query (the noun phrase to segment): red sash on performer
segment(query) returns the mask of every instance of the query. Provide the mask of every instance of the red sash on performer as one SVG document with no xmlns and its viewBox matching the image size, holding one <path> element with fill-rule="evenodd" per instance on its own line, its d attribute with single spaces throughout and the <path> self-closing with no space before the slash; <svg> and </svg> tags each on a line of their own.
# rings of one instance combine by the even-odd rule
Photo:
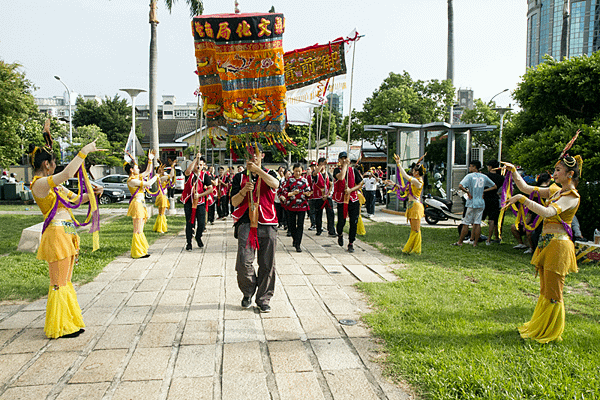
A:
<svg viewBox="0 0 600 400">
<path fill-rule="evenodd" d="M 274 199 L 276 191 L 269 186 L 262 179 L 261 181 L 260 201 L 258 201 L 259 216 L 258 223 L 262 225 L 277 225 L 278 223 L 276 212 L 274 205 Z M 242 202 L 236 207 L 232 214 L 232 217 L 235 223 L 241 218 L 242 218 L 249 206 L 247 195 Z M 250 178 L 244 172 L 241 179 L 240 188 L 243 188 Z M 254 194 L 254 198 L 257 199 L 258 188 L 255 184 Z M 268 173 L 270 170 L 264 170 Z"/>
</svg>

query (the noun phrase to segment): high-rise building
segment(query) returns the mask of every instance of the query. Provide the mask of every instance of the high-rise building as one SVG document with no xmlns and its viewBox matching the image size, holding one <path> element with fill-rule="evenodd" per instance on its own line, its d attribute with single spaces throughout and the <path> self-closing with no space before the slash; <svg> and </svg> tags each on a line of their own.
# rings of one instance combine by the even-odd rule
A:
<svg viewBox="0 0 600 400">
<path fill-rule="evenodd" d="M 528 0 L 527 25 L 527 54 L 526 63 L 527 67 L 534 67 L 543 61 L 543 56 L 547 54 L 558 60 L 564 57 L 572 57 L 584 54 L 590 54 L 598 50 L 600 43 L 598 39 L 600 24 L 600 0 Z"/>
</svg>

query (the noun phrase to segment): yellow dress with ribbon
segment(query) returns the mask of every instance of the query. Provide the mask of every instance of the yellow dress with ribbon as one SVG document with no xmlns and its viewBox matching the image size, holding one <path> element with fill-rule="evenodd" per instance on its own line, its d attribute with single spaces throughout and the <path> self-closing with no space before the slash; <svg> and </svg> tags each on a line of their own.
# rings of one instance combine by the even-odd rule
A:
<svg viewBox="0 0 600 400">
<path fill-rule="evenodd" d="M 164 193 L 168 186 L 170 181 L 160 182 L 159 179 L 159 183 L 163 189 L 159 188 L 159 192 L 155 201 L 155 207 L 160 208 L 167 209 L 170 205 L 169 201 L 167 197 Z M 155 232 L 162 233 L 166 233 L 168 229 L 167 220 L 165 214 L 158 213 L 153 229 Z"/>
<path fill-rule="evenodd" d="M 76 332 L 85 327 L 80 306 L 79 306 L 76 293 L 72 284 L 69 280 L 65 286 L 49 286 L 44 332 L 48 338 L 56 338 Z M 73 257 L 78 257 L 80 240 L 72 219 L 64 220 L 53 219 L 43 233 L 38 251 L 37 258 L 51 263 Z M 58 200 L 57 194 L 53 189 L 57 186 L 50 175 L 48 182 L 51 189 L 46 197 L 40 198 L 34 195 L 34 199 L 47 219 L 50 212 Z M 79 199 L 77 195 L 63 188 L 58 195 L 71 202 L 76 203 Z M 32 188 L 40 177 L 36 176 L 31 183 Z M 57 208 L 66 208 L 59 202 Z M 90 201 L 95 201 L 95 197 L 90 195 Z M 67 209 L 72 217 L 71 210 Z M 95 239 L 96 245 L 99 240 Z M 89 185 L 89 180 L 85 183 Z"/>
<path fill-rule="evenodd" d="M 556 216 L 544 219 L 542 233 L 531 261 L 540 277 L 540 295 L 531 320 L 518 328 L 520 335 L 524 338 L 530 338 L 542 343 L 553 341 L 561 341 L 565 325 L 565 308 L 562 294 L 565 277 L 568 273 L 578 271 L 573 241 L 566 232 L 562 233 L 556 233 L 556 227 L 562 227 L 562 220 L 570 226 L 578 207 L 572 208 L 563 212 L 556 202 L 561 196 L 576 196 L 579 200 L 579 195 L 574 189 L 561 194 L 558 186 L 553 185 L 550 189 L 551 195 L 546 204 L 555 208 L 557 212 Z M 522 212 L 522 205 L 518 211 Z"/>
<path fill-rule="evenodd" d="M 422 242 L 421 231 L 415 231 L 411 230 L 409 238 L 402 251 L 408 254 L 421 254 L 422 246 Z M 406 213 L 407 220 L 414 219 L 421 220 L 424 215 L 424 208 L 422 203 L 409 197 L 408 205 Z M 420 199 L 423 188 L 423 181 L 419 178 L 418 180 L 421 184 L 421 188 L 417 188 L 411 185 L 412 193 L 416 199 Z M 401 177 L 401 182 L 403 185 L 402 175 Z"/>
<path fill-rule="evenodd" d="M 357 226 L 357 235 L 366 235 L 366 231 L 362 217 L 359 212 L 359 216 Z M 365 204 L 366 200 L 362 192 L 362 190 L 359 190 L 358 193 L 359 202 L 361 207 Z"/>
<path fill-rule="evenodd" d="M 148 218 L 147 211 L 145 205 L 145 200 L 143 186 L 138 191 L 138 187 L 133 187 L 128 184 L 128 188 L 130 192 L 134 197 L 131 201 L 128 210 L 127 216 L 130 216 L 134 219 L 143 219 L 145 224 Z M 133 259 L 142 257 L 148 254 L 149 245 L 142 229 L 142 232 L 133 234 L 131 249 L 131 255 Z M 143 179 L 141 175 L 136 175 L 129 178 L 128 182 L 134 179 L 142 180 Z"/>
</svg>

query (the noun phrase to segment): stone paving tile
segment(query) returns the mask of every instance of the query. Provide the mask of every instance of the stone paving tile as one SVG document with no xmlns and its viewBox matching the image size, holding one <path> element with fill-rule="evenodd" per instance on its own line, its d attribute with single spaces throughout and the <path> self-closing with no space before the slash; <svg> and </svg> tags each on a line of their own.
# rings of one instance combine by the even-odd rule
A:
<svg viewBox="0 0 600 400">
<path fill-rule="evenodd" d="M 320 298 L 324 300 L 325 299 L 341 299 L 350 300 L 346 294 L 342 289 L 337 286 L 321 286 L 315 285 L 314 288 L 317 292 Z"/>
<path fill-rule="evenodd" d="M 31 360 L 35 353 L 30 353 L 28 354 L 14 354 L 0 355 L 0 365 L 2 366 L 0 369 L 0 386 L 6 382 L 18 372 L 25 364 Z"/>
<path fill-rule="evenodd" d="M 39 328 L 34 329 L 27 329 L 12 342 L 1 350 L 0 354 L 15 353 L 35 353 L 48 343 L 49 339 L 45 335 L 43 329 Z"/>
<path fill-rule="evenodd" d="M 223 374 L 222 393 L 221 399 L 251 400 L 264 399 L 271 399 L 266 380 L 266 373 L 249 373 L 247 374 Z"/>
<path fill-rule="evenodd" d="M 159 269 L 155 269 L 157 270 L 153 270 L 149 271 L 145 278 L 148 279 L 155 281 L 160 281 L 158 282 L 164 283 L 164 282 L 169 274 L 169 270 Z"/>
<path fill-rule="evenodd" d="M 336 283 L 341 286 L 352 286 L 360 281 L 355 277 L 349 274 L 342 274 L 340 275 L 334 275 L 333 278 Z"/>
<path fill-rule="evenodd" d="M 212 377 L 215 373 L 215 345 L 196 345 L 192 346 L 184 346 L 180 347 L 176 362 L 174 373 L 174 377 L 185 378 Z"/>
<path fill-rule="evenodd" d="M 157 393 L 159 393 L 162 384 L 162 380 L 149 380 L 145 381 L 121 382 L 117 388 L 113 397 L 112 400 L 148 400 L 157 398 Z"/>
<path fill-rule="evenodd" d="M 339 319 L 339 316 L 344 315 L 355 315 L 360 316 L 361 310 L 357 307 L 348 299 L 335 299 L 325 298 L 323 300 L 331 313 Z"/>
<path fill-rule="evenodd" d="M 347 269 L 362 282 L 381 282 L 384 280 L 365 266 L 366 265 L 347 264 L 343 264 Z"/>
<path fill-rule="evenodd" d="M 20 386 L 55 384 L 58 380 L 66 371 L 78 357 L 78 353 L 74 352 L 60 352 L 56 353 L 43 353 L 27 371 L 18 379 L 15 385 Z"/>
<path fill-rule="evenodd" d="M 163 379 L 171 353 L 171 348 L 137 348 L 135 351 L 123 375 L 122 381 L 135 381 L 146 380 Z"/>
<path fill-rule="evenodd" d="M 184 306 L 182 305 L 160 305 L 156 307 L 156 308 L 152 317 L 150 321 L 152 323 L 179 323 L 179 322 L 183 316 Z"/>
<path fill-rule="evenodd" d="M 0 322 L 0 330 L 7 329 L 20 329 L 24 328 L 29 325 L 32 321 L 41 316 L 45 314 L 45 312 L 39 311 L 21 311 Z"/>
<path fill-rule="evenodd" d="M 153 291 L 136 291 L 129 299 L 126 306 L 130 307 L 141 306 L 151 306 L 154 302 L 159 292 Z"/>
<path fill-rule="evenodd" d="M 60 394 L 57 398 L 57 400 L 76 400 L 80 399 L 91 400 L 101 400 L 104 394 L 109 387 L 110 383 L 106 382 L 104 383 L 82 384 L 69 384 L 62 390 Z"/>
<path fill-rule="evenodd" d="M 39 386 L 35 386 L 13 387 L 9 388 L 2 396 L 2 400 L 13 400 L 36 399 L 45 399 L 54 386 L 52 385 L 41 385 Z"/>
<path fill-rule="evenodd" d="M 4 343 L 13 337 L 19 330 L 20 329 L 2 329 L 4 330 L 0 330 L 0 346 L 4 345 Z"/>
<path fill-rule="evenodd" d="M 328 339 L 320 340 L 311 340 L 311 344 L 322 370 L 334 370 L 359 368 L 360 366 L 358 359 L 351 351 L 346 342 L 342 339 Z"/>
<path fill-rule="evenodd" d="M 124 306 L 120 311 L 112 322 L 111 324 L 120 324 L 118 325 L 127 324 L 140 324 L 143 322 L 151 308 L 151 306 L 133 306 L 135 307 L 128 306 Z"/>
<path fill-rule="evenodd" d="M 378 264 L 367 264 L 368 269 L 369 268 L 378 274 L 386 280 L 390 282 L 392 282 L 398 280 L 398 278 L 396 274 L 394 274 L 392 268 L 389 267 L 384 265 Z"/>
<path fill-rule="evenodd" d="M 224 344 L 223 355 L 223 374 L 236 374 L 259 373 L 264 372 L 264 369 L 262 361 L 262 356 L 259 342 L 255 341 L 250 342 L 238 343 L 228 343 Z"/>
<path fill-rule="evenodd" d="M 333 280 L 330 275 L 310 275 L 309 274 L 308 279 L 310 283 L 311 284 L 315 286 L 335 286 L 336 284 Z"/>
<path fill-rule="evenodd" d="M 29 304 L 23 308 L 23 310 L 28 311 L 41 311 L 45 312 L 46 308 L 47 298 L 43 298 Z"/>
<path fill-rule="evenodd" d="M 260 314 L 262 319 L 281 318 L 289 318 L 294 317 L 294 311 L 291 306 L 287 301 L 283 300 L 276 300 L 278 301 L 271 300 L 270 305 L 272 309 L 270 313 L 264 313 Z"/>
<path fill-rule="evenodd" d="M 64 351 L 81 351 L 88 345 L 90 341 L 94 340 L 98 332 L 103 328 L 96 326 L 86 326 L 84 333 L 75 338 L 62 339 L 50 340 L 49 346 L 46 349 L 47 352 Z"/>
<path fill-rule="evenodd" d="M 142 281 L 142 283 L 136 288 L 136 292 L 159 291 L 163 285 L 165 281 L 164 278 L 160 279 L 151 279 L 147 278 Z"/>
<path fill-rule="evenodd" d="M 127 353 L 127 349 L 119 349 L 115 350 L 96 350 L 92 351 L 68 383 L 83 383 L 106 382 L 111 382 L 121 365 L 121 364 Z"/>
<path fill-rule="evenodd" d="M 167 347 L 173 344 L 178 326 L 176 323 L 149 323 L 143 333 L 138 346 L 141 347 Z"/>
<path fill-rule="evenodd" d="M 170 305 L 177 305 L 184 306 L 187 302 L 189 294 L 189 290 L 165 290 L 159 302 L 159 306 Z"/>
<path fill-rule="evenodd" d="M 117 281 L 112 283 L 108 289 L 108 292 L 119 292 L 128 293 L 132 291 L 135 286 L 139 283 L 139 281 L 133 280 L 126 281 L 117 280 Z"/>
<path fill-rule="evenodd" d="M 268 342 L 269 355 L 271 360 L 272 368 L 274 373 L 287 373 L 313 371 L 313 368 L 307 353 L 305 346 L 301 341 L 294 341 Z"/>
<path fill-rule="evenodd" d="M 254 317 L 254 311 L 253 307 L 246 309 L 241 307 L 241 296 L 238 300 L 234 300 L 228 301 L 224 304 L 225 315 L 225 319 L 227 320 L 242 319 L 246 319 Z"/>
<path fill-rule="evenodd" d="M 128 349 L 133 341 L 139 330 L 139 325 L 110 325 L 106 330 L 96 345 L 94 349 Z"/>
<path fill-rule="evenodd" d="M 300 334 L 301 328 L 296 320 L 291 318 L 270 318 L 262 320 L 264 330 L 267 341 L 284 340 L 295 340 L 300 339 L 301 335 Z"/>
<path fill-rule="evenodd" d="M 295 274 L 291 275 L 288 275 L 278 274 L 278 278 L 283 285 L 286 286 L 302 286 L 306 285 L 305 278 L 304 280 L 304 275 Z"/>
<path fill-rule="evenodd" d="M 304 331 L 306 335 L 309 339 L 334 338 L 339 338 L 340 334 L 329 317 L 326 316 L 322 317 L 316 317 L 307 316 L 303 317 L 299 317 Z"/>
<path fill-rule="evenodd" d="M 168 284 L 165 291 L 169 291 L 174 290 L 172 291 L 182 290 L 189 291 L 192 287 L 193 284 L 195 280 L 194 278 L 172 278 Z"/>
<path fill-rule="evenodd" d="M 324 374 L 330 389 L 333 395 L 334 400 L 353 400 L 357 399 L 366 400 L 378 400 L 380 396 L 377 396 L 362 370 L 354 369 L 348 369 L 344 370 L 325 371 Z"/>
<path fill-rule="evenodd" d="M 102 326 L 108 319 L 114 311 L 113 309 L 102 307 L 92 307 L 83 312 L 83 319 L 86 326 Z"/>
<path fill-rule="evenodd" d="M 188 316 L 187 321 L 209 320 L 217 320 L 221 313 L 220 306 L 218 302 L 214 303 L 194 304 L 193 303 L 190 307 Z"/>
<path fill-rule="evenodd" d="M 199 377 L 197 378 L 175 378 L 172 380 L 167 399 L 176 400 L 186 399 L 205 400 L 213 400 L 213 389 L 214 379 L 211 377 Z"/>
<path fill-rule="evenodd" d="M 322 317 L 326 316 L 326 313 L 321 306 L 321 304 L 316 300 L 290 300 L 297 316 L 302 317 L 306 316 L 317 317 Z"/>
<path fill-rule="evenodd" d="M 119 278 L 123 280 L 138 280 L 142 278 L 146 272 L 142 269 L 132 269 L 130 268 L 125 271 L 121 274 Z"/>
<path fill-rule="evenodd" d="M 185 327 L 181 341 L 181 345 L 193 345 L 214 344 L 217 340 L 217 320 L 212 320 L 190 321 L 188 320 Z"/>
<path fill-rule="evenodd" d="M 298 265 L 294 263 L 287 263 L 284 261 L 279 259 L 276 254 L 276 270 L 279 275 L 295 275 L 302 274 L 302 271 Z"/>
<path fill-rule="evenodd" d="M 315 400 L 325 399 L 318 381 L 314 372 L 298 372 L 296 373 L 275 373 L 275 377 L 280 397 L 281 400 L 304 400 L 308 399 Z"/>
<path fill-rule="evenodd" d="M 372 333 L 368 326 L 360 320 L 360 316 L 356 315 L 340 315 L 337 320 L 349 319 L 356 320 L 358 323 L 355 325 L 340 325 L 344 331 L 346 335 L 350 338 L 366 338 L 371 337 Z"/>
<path fill-rule="evenodd" d="M 218 287 L 211 287 L 205 288 L 199 283 L 196 288 L 192 301 L 192 304 L 196 304 L 211 303 L 219 299 L 222 290 Z M 241 302 L 241 293 L 239 299 Z"/>
<path fill-rule="evenodd" d="M 310 300 L 314 299 L 313 293 L 308 286 L 288 286 L 285 290 L 290 300 Z"/>
</svg>

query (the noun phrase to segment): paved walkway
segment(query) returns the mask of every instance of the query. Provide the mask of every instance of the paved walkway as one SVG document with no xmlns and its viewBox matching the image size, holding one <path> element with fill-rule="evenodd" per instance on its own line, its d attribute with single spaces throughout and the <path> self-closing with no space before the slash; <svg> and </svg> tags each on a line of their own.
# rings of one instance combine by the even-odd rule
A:
<svg viewBox="0 0 600 400">
<path fill-rule="evenodd" d="M 161 238 L 151 246 L 151 258 L 134 260 L 124 255 L 111 262 L 94 281 L 77 289 L 87 329 L 79 338 L 50 340 L 44 337 L 45 298 L 27 305 L 0 306 L 0 399 L 250 399 L 254 400 L 281 399 L 410 399 L 411 395 L 381 377 L 379 364 L 372 363 L 380 351 L 359 316 L 370 310 L 364 298 L 352 285 L 359 281 L 390 281 L 395 279 L 389 265 L 394 261 L 364 243 L 356 242 L 356 253 L 349 254 L 337 245 L 335 239 L 305 231 L 302 253 L 296 253 L 284 231 L 280 231 L 276 257 L 277 279 L 271 314 L 260 314 L 256 308 L 243 309 L 234 269 L 237 243 L 232 234 L 231 218 L 209 227 L 204 239 L 206 248 L 184 252 L 184 234 Z M 342 325 L 341 320 L 357 320 L 357 325 Z"/>
</svg>

